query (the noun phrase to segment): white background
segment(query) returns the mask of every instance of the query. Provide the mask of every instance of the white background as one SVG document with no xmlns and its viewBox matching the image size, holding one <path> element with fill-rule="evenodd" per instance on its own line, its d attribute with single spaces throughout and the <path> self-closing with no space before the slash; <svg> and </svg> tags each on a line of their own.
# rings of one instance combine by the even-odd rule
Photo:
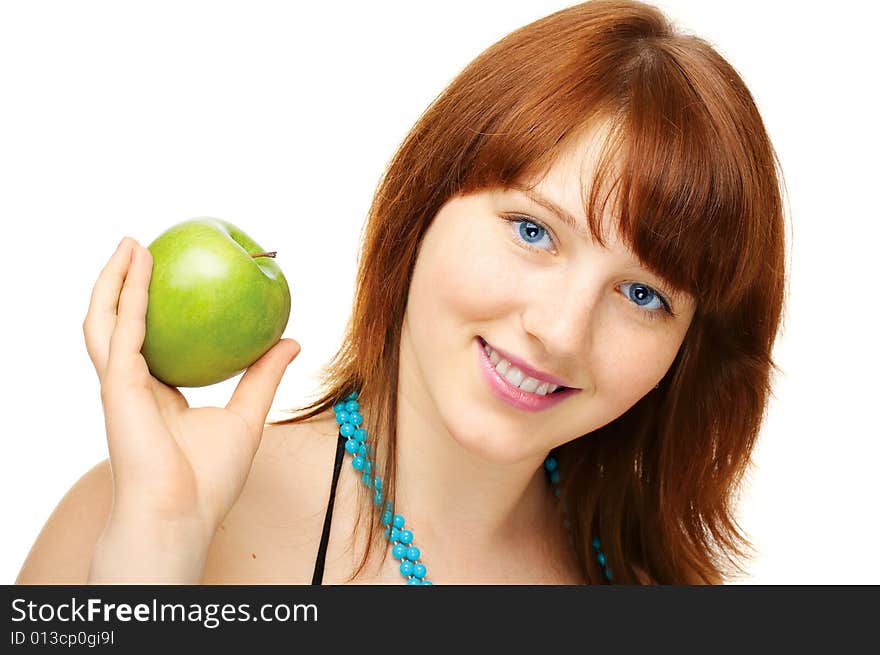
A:
<svg viewBox="0 0 880 655">
<path fill-rule="evenodd" d="M 70 486 L 107 453 L 98 384 L 80 331 L 94 280 L 122 236 L 130 235 L 145 245 L 174 222 L 206 214 L 232 221 L 277 255 L 291 287 L 294 308 L 285 334 L 303 345 L 276 394 L 276 410 L 310 399 L 318 369 L 335 350 L 346 320 L 353 288 L 358 235 L 380 174 L 396 147 L 426 106 L 470 60 L 509 31 L 573 3 L 561 1 L 494 1 L 297 3 L 291 2 L 153 2 L 5 2 L 0 5 L 0 219 L 2 223 L 2 398 L 0 583 L 11 583 L 45 520 Z M 775 355 L 783 368 L 741 506 L 741 524 L 760 550 L 746 583 L 880 583 L 876 504 L 880 431 L 877 427 L 877 239 L 877 105 L 867 92 L 876 85 L 876 11 L 870 3 L 755 2 L 668 1 L 655 3 L 683 28 L 710 41 L 747 80 L 783 163 L 789 193 L 791 282 L 787 321 Z M 211 387 L 183 391 L 193 405 L 224 405 L 239 377 Z"/>
</svg>

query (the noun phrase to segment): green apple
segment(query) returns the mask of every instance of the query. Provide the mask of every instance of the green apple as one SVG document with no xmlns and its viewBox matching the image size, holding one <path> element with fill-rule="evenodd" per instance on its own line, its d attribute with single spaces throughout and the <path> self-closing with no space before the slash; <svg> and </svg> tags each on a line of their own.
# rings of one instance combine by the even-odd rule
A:
<svg viewBox="0 0 880 655">
<path fill-rule="evenodd" d="M 291 300 L 287 282 L 272 252 L 266 252 L 239 228 L 223 220 L 204 217 L 182 222 L 171 227 L 155 239 L 148 247 L 154 261 L 149 287 L 145 338 L 141 351 L 153 376 L 167 384 L 178 387 L 202 387 L 227 379 L 243 371 L 279 341 L 289 318 Z"/>
</svg>

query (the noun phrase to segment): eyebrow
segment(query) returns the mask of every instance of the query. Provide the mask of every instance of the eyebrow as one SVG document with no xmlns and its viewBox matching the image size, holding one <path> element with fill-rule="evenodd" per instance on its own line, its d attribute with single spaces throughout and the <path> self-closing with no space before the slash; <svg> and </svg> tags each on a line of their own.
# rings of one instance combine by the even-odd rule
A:
<svg viewBox="0 0 880 655">
<path fill-rule="evenodd" d="M 527 186 L 517 183 L 513 183 L 509 187 L 519 191 L 544 208 L 552 212 L 563 222 L 585 239 L 589 240 L 589 236 L 583 224 L 566 210 L 555 203 Z"/>
</svg>

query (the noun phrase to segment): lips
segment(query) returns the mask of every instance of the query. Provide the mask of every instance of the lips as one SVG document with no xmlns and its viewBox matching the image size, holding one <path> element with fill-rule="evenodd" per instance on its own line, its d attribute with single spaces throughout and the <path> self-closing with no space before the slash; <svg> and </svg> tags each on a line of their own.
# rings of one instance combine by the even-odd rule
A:
<svg viewBox="0 0 880 655">
<path fill-rule="evenodd" d="M 569 388 L 561 392 L 548 394 L 543 396 L 524 391 L 512 385 L 500 375 L 491 363 L 484 347 L 484 342 L 477 337 L 474 341 L 482 376 L 495 397 L 506 404 L 517 409 L 533 412 L 542 411 L 550 408 L 563 401 L 570 396 L 580 392 L 580 390 Z"/>
<path fill-rule="evenodd" d="M 498 348 L 492 344 L 487 344 L 486 340 L 478 335 L 477 338 L 483 347 L 487 345 L 497 352 L 500 357 L 507 360 L 514 366 L 521 370 L 525 375 L 543 381 L 549 382 L 557 385 L 564 390 L 567 389 L 577 389 L 577 388 L 567 384 L 564 380 L 552 375 L 531 367 L 524 361 Z M 558 389 L 554 393 L 558 392 Z"/>
</svg>

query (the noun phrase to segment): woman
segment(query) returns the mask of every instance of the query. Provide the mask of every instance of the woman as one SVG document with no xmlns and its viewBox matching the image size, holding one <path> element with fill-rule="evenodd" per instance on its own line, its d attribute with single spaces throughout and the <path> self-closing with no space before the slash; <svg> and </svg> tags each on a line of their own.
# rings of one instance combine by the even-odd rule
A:
<svg viewBox="0 0 880 655">
<path fill-rule="evenodd" d="M 320 396 L 291 419 L 265 426 L 265 419 L 284 369 L 300 346 L 285 338 L 246 371 L 226 408 L 188 408 L 181 393 L 152 379 L 140 354 L 151 265 L 148 250 L 124 239 L 97 281 L 84 327 L 87 346 L 100 380 L 111 458 L 86 475 L 62 502 L 33 547 L 18 582 L 345 583 L 719 583 L 740 569 L 749 545 L 733 519 L 733 500 L 750 458 L 770 390 L 771 352 L 781 317 L 784 291 L 783 211 L 774 152 L 750 94 L 735 70 L 701 39 L 676 34 L 658 9 L 635 2 L 588 2 L 555 13 L 512 33 L 477 57 L 430 106 L 398 149 L 377 191 L 367 223 L 352 316 L 341 349 L 326 369 Z"/>
</svg>

